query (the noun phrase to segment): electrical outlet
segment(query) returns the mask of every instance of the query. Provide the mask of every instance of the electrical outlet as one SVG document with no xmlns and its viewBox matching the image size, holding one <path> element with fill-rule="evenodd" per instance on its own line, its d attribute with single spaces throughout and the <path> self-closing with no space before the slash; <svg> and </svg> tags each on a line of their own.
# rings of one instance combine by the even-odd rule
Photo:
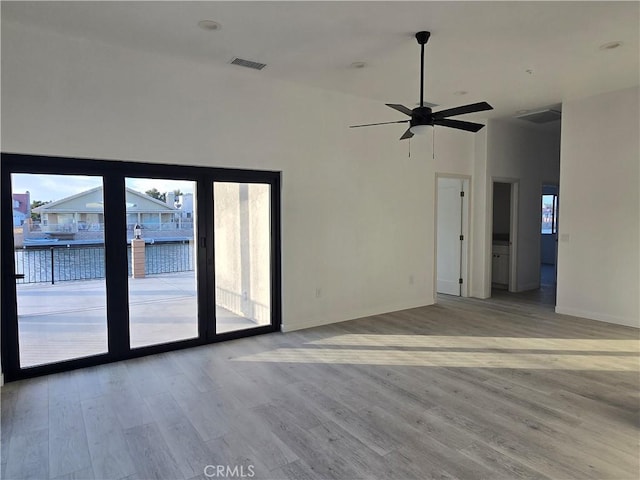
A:
<svg viewBox="0 0 640 480">
<path fill-rule="evenodd" d="M 414 284 L 414 275 L 412 274 L 410 275 L 409 276 L 409 284 L 412 285 Z"/>
<path fill-rule="evenodd" d="M 320 298 L 322 295 L 322 290 L 319 286 L 315 291 L 315 296 L 316 298 Z"/>
</svg>

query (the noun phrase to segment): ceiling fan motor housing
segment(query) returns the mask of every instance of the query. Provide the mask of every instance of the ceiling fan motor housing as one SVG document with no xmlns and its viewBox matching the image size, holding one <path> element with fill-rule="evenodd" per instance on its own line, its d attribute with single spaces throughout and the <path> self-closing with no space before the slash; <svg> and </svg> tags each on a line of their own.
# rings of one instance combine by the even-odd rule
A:
<svg viewBox="0 0 640 480">
<path fill-rule="evenodd" d="M 433 121 L 432 110 L 430 107 L 417 107 L 412 110 L 412 113 L 410 123 L 410 127 L 418 125 L 433 125 Z"/>
</svg>

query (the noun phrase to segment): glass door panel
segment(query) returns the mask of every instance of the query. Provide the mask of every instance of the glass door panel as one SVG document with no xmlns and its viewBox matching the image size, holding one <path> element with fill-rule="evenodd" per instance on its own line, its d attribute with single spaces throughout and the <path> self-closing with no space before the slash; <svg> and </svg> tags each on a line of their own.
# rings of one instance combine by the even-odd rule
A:
<svg viewBox="0 0 640 480">
<path fill-rule="evenodd" d="M 198 324 L 196 258 L 195 238 L 196 234 L 196 182 L 190 181 L 152 178 L 126 178 L 126 212 L 129 276 L 129 317 L 130 347 L 135 348 L 178 341 L 198 337 Z"/>
<path fill-rule="evenodd" d="M 216 301 L 216 334 L 248 329 L 271 324 L 271 250 L 270 185 L 254 183 L 214 182 L 215 297 Z"/>
<path fill-rule="evenodd" d="M 47 364 L 106 353 L 108 349 L 107 334 L 104 241 L 103 177 L 91 176 L 13 173 L 11 177 L 12 187 L 14 252 L 18 322 L 19 364 L 21 368 Z"/>
</svg>

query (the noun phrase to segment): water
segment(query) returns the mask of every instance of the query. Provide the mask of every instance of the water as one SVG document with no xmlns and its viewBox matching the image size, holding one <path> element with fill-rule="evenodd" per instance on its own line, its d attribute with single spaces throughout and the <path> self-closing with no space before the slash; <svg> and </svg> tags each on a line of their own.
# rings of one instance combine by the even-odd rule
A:
<svg viewBox="0 0 640 480">
<path fill-rule="evenodd" d="M 15 251 L 16 273 L 23 274 L 25 278 L 17 279 L 18 283 L 53 283 L 63 281 L 97 279 L 105 277 L 104 245 L 68 246 L 19 249 Z M 190 271 L 194 270 L 194 257 L 193 246 L 187 242 L 146 244 L 145 248 L 145 269 L 146 275 Z M 131 249 L 128 245 L 127 252 L 128 272 L 131 276 Z"/>
</svg>

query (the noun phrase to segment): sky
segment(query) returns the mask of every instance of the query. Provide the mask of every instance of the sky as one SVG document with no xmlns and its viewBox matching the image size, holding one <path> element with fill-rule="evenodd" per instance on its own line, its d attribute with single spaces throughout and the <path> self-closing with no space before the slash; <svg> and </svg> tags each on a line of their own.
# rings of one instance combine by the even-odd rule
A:
<svg viewBox="0 0 640 480">
<path fill-rule="evenodd" d="M 12 174 L 12 193 L 24 193 L 29 190 L 31 201 L 54 201 L 100 186 L 102 181 L 101 177 L 70 175 L 24 174 Z M 178 180 L 133 178 L 126 178 L 126 186 L 142 193 L 150 189 L 155 188 L 162 193 L 178 189 L 183 193 L 195 193 L 195 182 Z"/>
</svg>

